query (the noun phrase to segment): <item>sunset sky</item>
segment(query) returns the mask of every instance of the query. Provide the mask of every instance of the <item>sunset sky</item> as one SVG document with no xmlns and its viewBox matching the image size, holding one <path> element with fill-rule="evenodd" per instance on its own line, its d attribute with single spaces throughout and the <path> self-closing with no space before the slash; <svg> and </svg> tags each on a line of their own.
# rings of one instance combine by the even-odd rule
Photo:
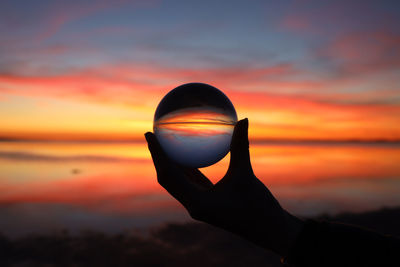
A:
<svg viewBox="0 0 400 267">
<path fill-rule="evenodd" d="M 181 84 L 189 82 L 204 82 L 221 89 L 233 102 L 239 118 L 249 117 L 252 139 L 373 140 L 400 140 L 400 5 L 398 1 L 207 1 L 173 1 L 145 0 L 123 1 L 31 1 L 7 0 L 0 2 L 0 138 L 7 139 L 76 140 L 143 140 L 143 133 L 152 129 L 153 117 L 158 103 L 168 91 Z"/>
</svg>

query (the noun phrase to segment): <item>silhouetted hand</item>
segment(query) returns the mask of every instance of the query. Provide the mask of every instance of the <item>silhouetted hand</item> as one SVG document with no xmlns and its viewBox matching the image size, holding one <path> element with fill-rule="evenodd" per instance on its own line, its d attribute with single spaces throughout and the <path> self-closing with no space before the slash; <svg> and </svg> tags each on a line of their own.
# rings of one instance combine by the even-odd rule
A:
<svg viewBox="0 0 400 267">
<path fill-rule="evenodd" d="M 215 185 L 197 169 L 184 167 L 172 162 L 163 151 L 154 134 L 149 132 L 145 134 L 157 173 L 158 182 L 187 209 L 192 218 L 224 229 L 241 236 L 261 246 L 274 251 L 282 256 L 286 256 L 291 245 L 302 228 L 303 222 L 285 211 L 263 183 L 254 175 L 250 161 L 248 135 L 248 120 L 244 119 L 238 122 L 235 127 L 230 148 L 231 156 L 229 168 L 225 176 Z"/>
</svg>

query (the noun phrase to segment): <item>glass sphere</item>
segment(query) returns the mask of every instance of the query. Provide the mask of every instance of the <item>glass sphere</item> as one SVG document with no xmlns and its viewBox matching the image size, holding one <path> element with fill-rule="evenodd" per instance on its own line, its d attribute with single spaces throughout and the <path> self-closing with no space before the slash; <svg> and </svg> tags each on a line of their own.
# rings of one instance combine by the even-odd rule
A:
<svg viewBox="0 0 400 267">
<path fill-rule="evenodd" d="M 155 112 L 153 128 L 155 135 L 161 146 L 168 156 L 176 162 L 182 165 L 196 168 L 209 166 L 219 161 L 228 153 L 232 137 L 234 126 L 237 121 L 237 116 L 233 105 L 226 95 L 216 88 L 207 84 L 199 83 L 189 83 L 177 87 L 168 93 L 160 102 Z"/>
</svg>

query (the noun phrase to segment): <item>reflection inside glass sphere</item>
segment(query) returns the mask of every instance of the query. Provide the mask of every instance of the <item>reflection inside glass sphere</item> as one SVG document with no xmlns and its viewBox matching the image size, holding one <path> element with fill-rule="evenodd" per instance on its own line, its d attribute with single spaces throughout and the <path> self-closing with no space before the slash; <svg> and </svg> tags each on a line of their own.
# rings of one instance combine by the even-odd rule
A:
<svg viewBox="0 0 400 267">
<path fill-rule="evenodd" d="M 236 112 L 230 100 L 219 90 L 209 85 L 200 83 L 192 83 L 179 86 L 167 94 L 162 100 L 158 106 L 155 114 L 154 123 L 154 132 L 163 149 L 170 158 L 180 164 L 192 167 L 203 167 L 211 165 L 215 163 L 224 157 L 228 153 L 232 136 L 234 126 L 237 120 Z"/>
</svg>

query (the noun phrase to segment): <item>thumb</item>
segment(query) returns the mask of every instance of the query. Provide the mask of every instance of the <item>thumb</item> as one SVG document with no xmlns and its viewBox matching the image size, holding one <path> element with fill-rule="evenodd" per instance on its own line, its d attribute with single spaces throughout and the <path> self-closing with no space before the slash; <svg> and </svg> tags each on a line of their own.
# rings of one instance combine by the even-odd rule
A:
<svg viewBox="0 0 400 267">
<path fill-rule="evenodd" d="M 248 131 L 248 120 L 247 118 L 237 122 L 235 126 L 232 138 L 230 150 L 231 152 L 231 157 L 228 172 L 236 172 L 238 171 L 244 173 L 253 172 L 251 166 L 249 150 Z"/>
</svg>

